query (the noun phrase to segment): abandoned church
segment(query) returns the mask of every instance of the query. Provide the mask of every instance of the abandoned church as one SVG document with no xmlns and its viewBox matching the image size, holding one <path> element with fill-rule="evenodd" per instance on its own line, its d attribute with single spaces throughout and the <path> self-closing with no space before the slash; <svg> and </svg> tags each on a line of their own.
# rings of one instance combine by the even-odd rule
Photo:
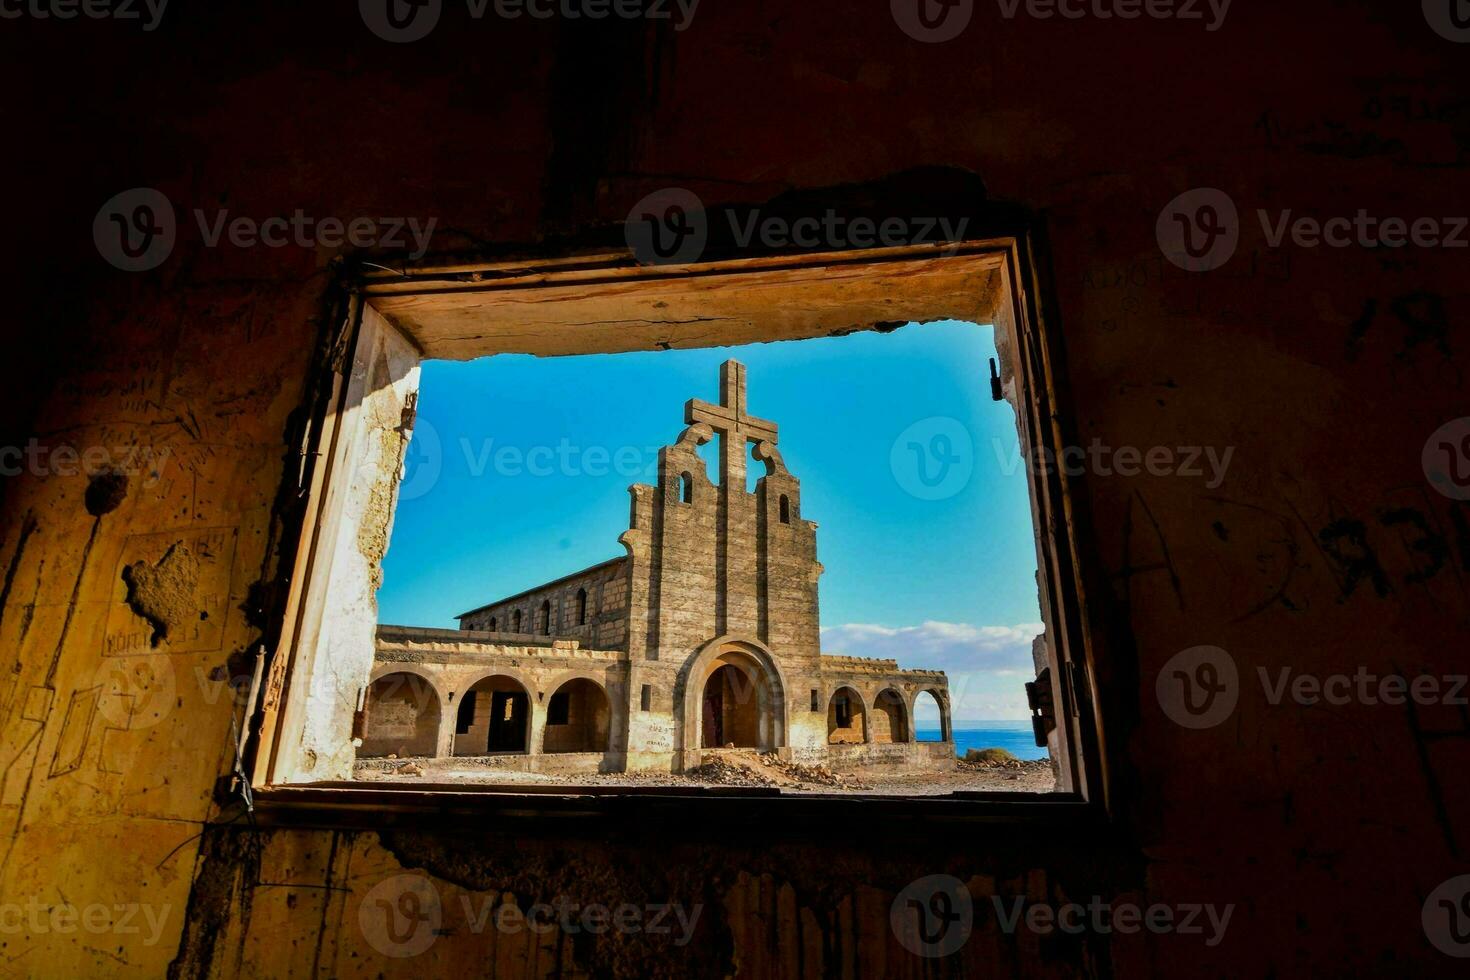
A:
<svg viewBox="0 0 1470 980">
<path fill-rule="evenodd" d="M 721 367 L 719 405 L 693 399 L 685 404 L 685 430 L 658 454 L 657 486 L 633 485 L 630 526 L 620 539 L 627 554 L 463 613 L 458 630 L 389 625 L 379 627 L 373 680 L 358 718 L 359 757 L 488 757 L 504 768 L 563 773 L 638 770 L 686 771 L 724 749 L 756 749 L 795 762 L 847 767 L 874 765 L 928 769 L 954 766 L 947 678 L 940 671 L 900 670 L 896 662 L 820 653 L 816 523 L 802 519 L 799 480 L 787 470 L 777 446 L 777 425 L 747 413 L 746 367 L 731 359 Z M 940 711 L 938 742 L 915 740 L 915 703 L 923 693 L 932 696 Z M 697 447 L 719 437 L 719 483 L 710 482 Z M 750 494 L 745 468 L 751 456 L 766 468 Z"/>
</svg>

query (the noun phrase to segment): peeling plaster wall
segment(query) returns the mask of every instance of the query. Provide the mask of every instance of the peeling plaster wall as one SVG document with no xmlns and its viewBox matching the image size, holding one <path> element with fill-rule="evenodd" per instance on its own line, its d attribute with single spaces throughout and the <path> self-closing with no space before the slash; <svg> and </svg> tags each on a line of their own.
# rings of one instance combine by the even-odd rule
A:
<svg viewBox="0 0 1470 980">
<path fill-rule="evenodd" d="M 8 103 L 10 223 L 4 259 L 14 291 L 9 443 L 108 447 L 126 479 L 90 480 L 55 467 L 5 478 L 0 508 L 0 893 L 16 903 L 146 903 L 164 914 L 158 934 L 25 931 L 0 937 L 4 970 L 32 975 L 425 976 L 436 970 L 643 976 L 1433 974 L 1446 968 L 1420 931 L 1420 904 L 1444 877 L 1470 870 L 1469 734 L 1462 709 L 1356 704 L 1325 710 L 1270 705 L 1256 671 L 1463 673 L 1470 511 L 1425 483 L 1419 453 L 1430 432 L 1466 411 L 1464 252 L 1272 247 L 1255 212 L 1418 217 L 1468 214 L 1465 53 L 1426 29 L 1418 4 L 1236 4 L 1218 33 L 1188 22 L 1007 19 L 980 3 L 968 32 L 942 47 L 911 43 L 881 3 L 842 11 L 773 1 L 702 7 L 689 31 L 648 24 L 454 23 L 420 44 L 388 46 L 365 32 L 354 10 L 279 4 L 173 10 L 152 35 L 113 22 L 7 21 L 20 56 L 0 60 Z M 438 217 L 437 249 L 544 240 L 621 219 L 641 196 L 676 180 L 710 201 L 763 202 L 784 191 L 871 180 L 923 165 L 978 174 L 990 198 L 1043 213 L 1078 440 L 1112 445 L 1232 448 L 1228 478 L 1089 475 L 1083 483 L 1102 697 L 1118 830 L 1086 842 L 1035 833 L 938 837 L 875 848 L 842 836 L 785 844 L 779 827 L 703 840 L 621 833 L 563 837 L 202 829 L 231 758 L 231 680 L 247 672 L 278 563 L 282 476 L 297 463 L 285 438 L 321 328 L 333 248 L 205 246 L 194 214 Z M 916 876 L 942 872 L 962 878 L 983 910 L 988 896 L 1236 903 L 1221 946 L 1182 936 L 1005 936 L 988 915 L 956 958 L 925 962 L 902 951 L 887 927 L 888 904 Z M 693 938 L 475 933 L 461 918 L 418 959 L 385 954 L 373 889 L 403 873 L 428 877 L 449 916 L 509 897 L 703 905 Z M 1196 185 L 1226 189 L 1244 216 L 1239 254 L 1217 274 L 1186 274 L 1160 256 L 1154 224 L 1166 201 Z M 1153 680 L 1171 655 L 1200 643 L 1227 648 L 1248 681 L 1234 717 L 1212 730 L 1183 731 L 1159 711 Z M 153 273 L 122 274 L 99 260 L 88 230 L 101 202 L 130 186 L 155 186 L 174 202 L 179 242 Z M 201 559 L 188 628 L 162 636 L 128 603 L 124 569 L 157 564 L 180 542 Z M 930 210 L 933 171 L 908 210 Z"/>
</svg>

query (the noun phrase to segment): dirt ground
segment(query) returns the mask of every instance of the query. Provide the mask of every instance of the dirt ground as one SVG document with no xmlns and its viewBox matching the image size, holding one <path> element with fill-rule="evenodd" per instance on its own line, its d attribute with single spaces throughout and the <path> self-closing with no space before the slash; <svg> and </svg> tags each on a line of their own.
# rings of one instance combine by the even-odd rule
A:
<svg viewBox="0 0 1470 980">
<path fill-rule="evenodd" d="M 690 773 L 680 774 L 643 772 L 557 775 L 521 772 L 503 768 L 495 757 L 440 759 L 377 759 L 358 762 L 355 778 L 362 781 L 442 783 L 449 782 L 512 786 L 621 787 L 713 787 L 734 786 L 772 788 L 790 794 L 925 796 L 974 791 L 1047 792 L 1054 790 L 1054 778 L 1049 760 L 1021 761 L 994 764 L 957 762 L 954 770 L 898 773 L 878 767 L 836 772 L 821 766 L 806 766 L 782 762 L 773 755 L 728 752 Z"/>
</svg>

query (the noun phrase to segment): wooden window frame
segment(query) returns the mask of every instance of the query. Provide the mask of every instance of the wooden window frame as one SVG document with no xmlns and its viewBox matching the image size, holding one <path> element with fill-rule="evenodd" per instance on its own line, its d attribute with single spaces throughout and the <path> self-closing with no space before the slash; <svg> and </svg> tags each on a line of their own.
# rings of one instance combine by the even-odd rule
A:
<svg viewBox="0 0 1470 980">
<path fill-rule="evenodd" d="M 394 271 L 373 267 L 347 279 L 343 315 L 325 339 L 306 401 L 299 471 L 285 476 L 305 502 L 283 540 L 296 542 L 294 562 L 282 563 L 280 609 L 272 624 L 275 641 L 260 698 L 248 726 L 241 766 L 253 788 L 256 813 L 264 823 L 370 826 L 441 822 L 448 812 L 498 813 L 510 821 L 556 815 L 613 814 L 639 820 L 674 808 L 687 819 L 691 805 L 718 821 L 747 819 L 750 812 L 776 812 L 794 828 L 807 819 L 814 828 L 831 819 L 835 806 L 863 805 L 876 819 L 996 822 L 1107 821 L 1109 779 L 1096 684 L 1099 640 L 1083 583 L 1099 581 L 1098 568 L 1084 568 L 1078 541 L 1088 540 L 1085 510 L 1074 505 L 1080 479 L 1054 468 L 1027 469 L 1042 588 L 1042 608 L 1052 651 L 1057 726 L 1062 735 L 1059 790 L 1048 794 L 969 792 L 937 797 L 780 796 L 768 790 L 732 788 L 526 786 L 286 781 L 280 778 L 282 756 L 293 733 L 287 726 L 294 674 L 312 640 L 303 618 L 314 561 L 323 547 L 333 463 L 342 455 L 344 374 L 368 308 L 397 324 L 414 321 L 417 309 L 488 306 L 509 296 L 521 307 L 572 286 L 582 294 L 600 289 L 623 300 L 649 285 L 713 298 L 715 283 L 740 276 L 742 284 L 788 289 L 840 279 L 849 287 L 887 276 L 931 275 L 949 286 L 892 303 L 893 317 L 871 316 L 876 307 L 854 299 L 849 331 L 917 320 L 959 319 L 993 324 L 1026 458 L 1037 458 L 1071 443 L 1076 431 L 1065 402 L 1063 362 L 1044 266 L 1036 248 L 1040 228 L 1028 220 L 961 243 L 714 260 L 669 266 L 641 267 L 627 251 L 500 261 L 475 261 Z M 737 317 L 737 326 L 696 347 L 790 338 L 779 329 L 763 332 Z M 600 352 L 550 325 L 542 334 L 553 354 Z M 633 335 L 624 350 L 684 346 Z M 401 329 L 412 339 L 428 336 L 410 325 Z M 984 384 L 986 365 L 976 365 L 976 384 Z M 438 356 L 431 345 L 419 348 L 422 359 Z M 847 332 L 833 327 L 806 337 Z M 472 356 L 511 351 L 490 347 Z"/>
</svg>

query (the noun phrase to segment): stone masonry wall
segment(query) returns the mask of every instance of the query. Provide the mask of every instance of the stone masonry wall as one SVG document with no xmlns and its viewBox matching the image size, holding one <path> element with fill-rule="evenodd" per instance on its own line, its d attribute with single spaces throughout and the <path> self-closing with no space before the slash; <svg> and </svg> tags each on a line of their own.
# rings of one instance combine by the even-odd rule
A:
<svg viewBox="0 0 1470 980">
<path fill-rule="evenodd" d="M 590 647 L 601 649 L 623 649 L 627 642 L 628 575 L 626 558 L 618 558 L 475 610 L 460 618 L 460 627 L 466 630 L 543 635 L 575 639 Z M 578 622 L 578 592 L 586 590 L 585 622 Z M 543 632 L 539 618 L 543 601 L 550 603 L 550 620 Z M 522 616 L 519 632 L 512 628 L 516 611 Z"/>
</svg>

